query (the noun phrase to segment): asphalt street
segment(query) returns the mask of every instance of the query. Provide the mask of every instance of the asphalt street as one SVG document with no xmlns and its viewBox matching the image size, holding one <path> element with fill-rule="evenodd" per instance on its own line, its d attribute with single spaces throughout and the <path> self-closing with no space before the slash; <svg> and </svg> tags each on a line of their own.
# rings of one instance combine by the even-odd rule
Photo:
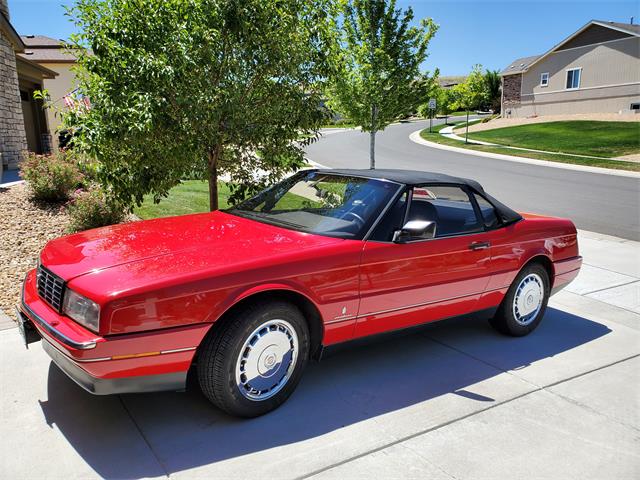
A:
<svg viewBox="0 0 640 480">
<path fill-rule="evenodd" d="M 409 139 L 410 133 L 428 126 L 428 121 L 392 125 L 378 135 L 376 141 L 376 158 L 378 168 L 396 168 L 438 172 L 475 179 L 481 183 L 488 192 L 516 210 L 571 218 L 579 228 L 633 240 L 640 240 L 640 179 L 533 165 L 452 152 L 416 144 Z M 307 148 L 307 154 L 310 159 L 327 167 L 353 168 L 369 168 L 369 135 L 356 130 L 350 130 L 328 134 Z M 443 122 L 437 119 L 434 124 Z"/>
</svg>

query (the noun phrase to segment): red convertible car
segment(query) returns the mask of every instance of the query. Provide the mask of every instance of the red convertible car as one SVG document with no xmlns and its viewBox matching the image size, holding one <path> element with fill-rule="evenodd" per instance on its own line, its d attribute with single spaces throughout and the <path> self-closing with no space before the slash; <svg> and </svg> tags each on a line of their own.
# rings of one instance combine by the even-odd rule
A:
<svg viewBox="0 0 640 480">
<path fill-rule="evenodd" d="M 318 357 L 323 348 L 345 341 L 461 315 L 486 316 L 499 332 L 516 336 L 528 335 L 541 322 L 550 295 L 575 279 L 581 265 L 574 225 L 569 220 L 515 212 L 487 194 L 477 182 L 445 175 L 403 170 L 304 170 L 228 210 L 123 224 L 84 232 L 52 240 L 42 251 L 37 268 L 27 274 L 17 315 L 26 344 L 41 339 L 44 348 L 59 368 L 90 393 L 103 394 L 184 389 L 188 371 L 195 373 L 202 391 L 213 403 L 228 413 L 248 417 L 264 414 L 282 404 L 295 389 L 310 358 Z"/>
</svg>

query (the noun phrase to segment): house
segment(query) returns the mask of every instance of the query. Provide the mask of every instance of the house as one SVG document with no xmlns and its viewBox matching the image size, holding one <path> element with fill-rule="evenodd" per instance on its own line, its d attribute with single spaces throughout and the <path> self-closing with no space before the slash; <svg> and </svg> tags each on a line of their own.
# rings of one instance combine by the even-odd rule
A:
<svg viewBox="0 0 640 480">
<path fill-rule="evenodd" d="M 55 78 L 48 78 L 44 80 L 44 87 L 48 92 L 53 107 L 46 110 L 47 118 L 50 129 L 54 133 L 52 141 L 54 150 L 59 147 L 59 139 L 56 133 L 61 122 L 60 117 L 56 112 L 65 108 L 64 97 L 76 90 L 75 77 L 72 67 L 76 64 L 76 58 L 64 45 L 62 41 L 39 35 L 25 35 L 21 37 L 26 47 L 24 52 L 18 55 L 21 59 L 26 59 L 56 73 Z"/>
<path fill-rule="evenodd" d="M 640 25 L 593 20 L 543 54 L 514 60 L 501 72 L 502 82 L 502 112 L 505 117 L 525 117 L 543 115 L 590 113 L 621 113 L 640 112 Z"/>
<path fill-rule="evenodd" d="M 48 121 L 41 102 L 33 98 L 33 91 L 42 89 L 45 79 L 51 80 L 55 78 L 57 73 L 27 58 L 23 58 L 18 55 L 26 50 L 26 46 L 10 22 L 7 0 L 0 0 L 0 168 L 0 173 L 5 168 L 16 168 L 27 150 L 39 153 L 47 153 L 52 149 L 51 137 Z"/>
</svg>

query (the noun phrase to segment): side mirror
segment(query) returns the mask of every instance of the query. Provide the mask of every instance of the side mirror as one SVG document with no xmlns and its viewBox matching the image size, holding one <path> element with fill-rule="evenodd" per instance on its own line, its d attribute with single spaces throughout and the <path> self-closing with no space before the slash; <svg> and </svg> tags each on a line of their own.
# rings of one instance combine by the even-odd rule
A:
<svg viewBox="0 0 640 480">
<path fill-rule="evenodd" d="M 393 239 L 393 243 L 403 243 L 412 240 L 421 240 L 434 238 L 436 233 L 436 222 L 432 221 L 417 220 L 413 220 L 406 223 L 401 229 L 394 232 Z"/>
</svg>

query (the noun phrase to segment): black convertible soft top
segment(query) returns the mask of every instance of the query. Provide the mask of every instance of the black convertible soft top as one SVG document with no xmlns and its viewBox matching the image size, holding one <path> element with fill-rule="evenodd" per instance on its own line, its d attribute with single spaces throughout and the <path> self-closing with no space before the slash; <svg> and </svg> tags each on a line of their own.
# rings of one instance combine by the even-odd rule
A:
<svg viewBox="0 0 640 480">
<path fill-rule="evenodd" d="M 434 183 L 467 185 L 479 191 L 483 191 L 481 185 L 476 181 L 464 178 L 438 173 L 396 169 L 330 169 L 321 171 L 324 173 L 331 173 L 376 179 L 382 179 L 413 186 Z"/>
<path fill-rule="evenodd" d="M 350 176 L 392 181 L 410 186 L 415 186 L 429 184 L 441 184 L 466 185 L 483 196 L 493 204 L 505 224 L 513 223 L 521 219 L 521 215 L 500 202 L 485 192 L 483 188 L 477 181 L 460 177 L 457 177 L 439 173 L 396 169 L 323 169 L 318 171 L 322 173 Z"/>
</svg>

